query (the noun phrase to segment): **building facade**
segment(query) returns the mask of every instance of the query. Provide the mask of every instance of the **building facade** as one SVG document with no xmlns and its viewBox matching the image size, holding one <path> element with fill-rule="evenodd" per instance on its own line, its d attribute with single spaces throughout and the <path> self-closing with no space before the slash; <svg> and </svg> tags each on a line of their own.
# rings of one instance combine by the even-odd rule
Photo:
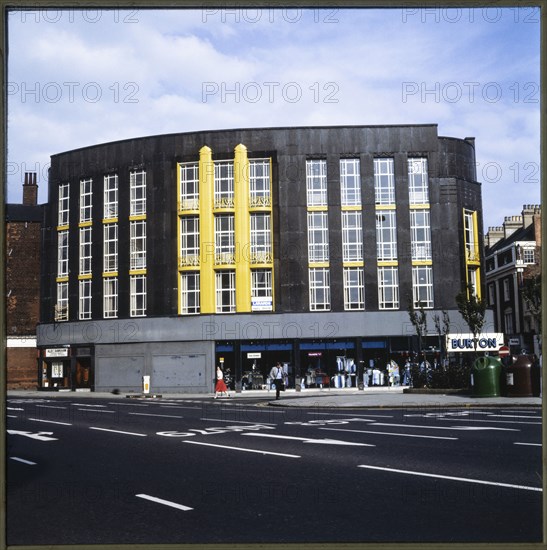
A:
<svg viewBox="0 0 547 550">
<path fill-rule="evenodd" d="M 38 382 L 38 370 L 36 343 L 36 326 L 39 320 L 41 240 L 44 207 L 37 204 L 38 192 L 36 173 L 26 173 L 23 188 L 23 204 L 6 204 L 6 213 L 6 322 L 7 374 L 6 379 L 7 389 L 36 389 Z"/>
<path fill-rule="evenodd" d="M 149 375 L 152 391 L 211 392 L 215 365 L 220 364 L 239 386 L 262 386 L 273 363 L 284 363 L 291 384 L 303 376 L 310 383 L 332 383 L 332 375 L 344 369 L 348 374 L 343 384 L 354 384 L 370 362 L 408 353 L 415 345 L 408 310 L 409 303 L 426 309 L 430 318 L 444 310 L 450 312 L 453 330 L 467 331 L 456 309 L 455 297 L 469 280 L 482 293 L 482 208 L 480 184 L 476 180 L 474 139 L 439 138 L 436 125 L 240 129 L 163 135 L 97 145 L 52 156 L 44 247 L 42 307 L 38 343 L 45 381 L 57 388 L 140 391 L 143 377 Z"/>
<path fill-rule="evenodd" d="M 540 351 L 538 311 L 534 311 L 534 304 L 524 299 L 523 290 L 528 281 L 541 275 L 540 262 L 541 238 L 541 205 L 524 205 L 521 214 L 506 217 L 502 226 L 489 228 L 485 236 L 486 285 L 488 305 L 493 308 L 496 331 L 504 333 L 513 354 L 519 354 L 524 348 L 530 353 L 534 353 L 539 357 Z M 538 285 L 537 290 L 539 296 L 540 290 Z"/>
</svg>

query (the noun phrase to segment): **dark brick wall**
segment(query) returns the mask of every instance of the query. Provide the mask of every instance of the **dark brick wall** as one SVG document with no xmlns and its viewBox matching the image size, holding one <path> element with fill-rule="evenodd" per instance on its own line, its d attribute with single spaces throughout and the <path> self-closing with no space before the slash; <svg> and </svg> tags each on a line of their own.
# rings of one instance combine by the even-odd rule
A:
<svg viewBox="0 0 547 550">
<path fill-rule="evenodd" d="M 41 222 L 12 221 L 6 224 L 6 329 L 8 338 L 16 336 L 34 336 L 39 318 L 40 292 L 40 256 Z M 35 389 L 37 384 L 36 348 L 7 348 L 7 389 Z"/>
<path fill-rule="evenodd" d="M 37 385 L 37 367 L 36 348 L 7 348 L 7 390 L 36 389 Z"/>
</svg>

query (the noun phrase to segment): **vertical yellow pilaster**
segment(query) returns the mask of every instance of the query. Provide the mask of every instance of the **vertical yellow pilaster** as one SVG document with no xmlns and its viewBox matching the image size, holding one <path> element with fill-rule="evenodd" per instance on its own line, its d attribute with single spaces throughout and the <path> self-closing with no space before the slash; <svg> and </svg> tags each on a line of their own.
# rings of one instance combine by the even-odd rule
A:
<svg viewBox="0 0 547 550">
<path fill-rule="evenodd" d="M 199 188 L 200 192 L 199 211 L 200 235 L 200 312 L 204 314 L 215 313 L 215 282 L 214 259 L 214 247 L 215 241 L 213 208 L 214 204 L 214 166 L 212 158 L 212 151 L 209 147 L 205 146 L 200 149 L 199 170 Z"/>
<path fill-rule="evenodd" d="M 249 167 L 247 153 L 247 149 L 242 143 L 235 147 L 234 170 L 234 182 L 235 216 L 234 222 L 236 253 L 236 312 L 251 312 L 251 284 L 250 261 L 250 228 L 249 205 Z"/>
</svg>

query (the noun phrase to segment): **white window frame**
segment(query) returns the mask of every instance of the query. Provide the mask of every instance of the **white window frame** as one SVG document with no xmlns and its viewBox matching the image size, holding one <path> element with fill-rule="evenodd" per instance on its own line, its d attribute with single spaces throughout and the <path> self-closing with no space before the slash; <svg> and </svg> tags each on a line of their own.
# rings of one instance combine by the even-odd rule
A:
<svg viewBox="0 0 547 550">
<path fill-rule="evenodd" d="M 88 222 L 92 220 L 92 187 L 93 182 L 91 178 L 80 179 L 80 223 Z"/>
<path fill-rule="evenodd" d="M 130 278 L 130 317 L 142 317 L 146 316 L 147 294 L 147 280 L 146 275 L 132 275 Z"/>
<path fill-rule="evenodd" d="M 130 215 L 142 215 L 146 214 L 146 171 L 141 170 L 130 171 Z"/>
<path fill-rule="evenodd" d="M 428 265 L 423 266 L 412 266 L 412 273 L 413 301 L 415 309 L 421 306 L 425 309 L 430 309 L 434 307 L 433 286 L 433 273 L 432 266 Z"/>
<path fill-rule="evenodd" d="M 223 214 L 215 216 L 215 264 L 235 264 L 235 219 L 233 214 Z"/>
<path fill-rule="evenodd" d="M 365 310 L 364 293 L 364 269 L 361 267 L 346 267 L 343 271 L 344 297 L 344 310 L 348 311 L 353 310 Z"/>
<path fill-rule="evenodd" d="M 181 248 L 180 252 L 183 265 L 199 265 L 200 251 L 200 229 L 199 216 L 185 216 L 180 219 L 180 244 Z"/>
<path fill-rule="evenodd" d="M 493 306 L 493 304 L 494 306 L 496 301 L 495 298 L 495 283 L 490 283 L 488 286 L 489 305 Z"/>
<path fill-rule="evenodd" d="M 65 277 L 69 275 L 69 230 L 63 230 L 58 232 L 58 251 L 57 274 L 58 277 Z"/>
<path fill-rule="evenodd" d="M 253 269 L 251 272 L 251 298 L 272 298 L 272 269 Z"/>
<path fill-rule="evenodd" d="M 307 206 L 327 206 L 327 169 L 326 160 L 320 159 L 306 160 L 306 178 L 307 200 Z"/>
<path fill-rule="evenodd" d="M 107 273 L 118 271 L 118 223 L 110 223 L 108 224 L 104 224 L 103 229 L 103 272 Z"/>
<path fill-rule="evenodd" d="M 181 314 L 187 315 L 200 314 L 200 272 L 184 272 L 180 274 L 180 300 Z"/>
<path fill-rule="evenodd" d="M 340 159 L 340 180 L 341 202 L 341 206 L 361 206 L 361 189 L 360 166 L 360 159 L 354 158 L 352 159 Z"/>
<path fill-rule="evenodd" d="M 396 210 L 376 210 L 376 226 L 377 248 L 377 259 L 380 261 L 392 261 L 397 259 L 397 235 Z"/>
<path fill-rule="evenodd" d="M 362 212 L 358 211 L 343 211 L 341 216 L 342 226 L 342 253 L 344 262 L 357 261 L 363 261 L 363 244 L 362 221 Z"/>
<path fill-rule="evenodd" d="M 431 237 L 430 218 L 430 214 L 429 210 L 425 209 L 423 210 L 411 210 L 410 213 L 411 237 L 411 258 L 416 261 L 432 259 Z"/>
<path fill-rule="evenodd" d="M 504 312 L 504 331 L 506 335 L 510 335 L 514 334 L 514 330 L 513 313 L 512 308 L 507 308 Z"/>
<path fill-rule="evenodd" d="M 235 271 L 231 270 L 222 270 L 216 272 L 215 276 L 216 290 L 216 313 L 234 313 L 236 310 L 236 300 Z"/>
<path fill-rule="evenodd" d="M 79 233 L 79 274 L 83 275 L 92 274 L 92 229 L 89 225 L 85 227 L 81 227 Z"/>
<path fill-rule="evenodd" d="M 310 311 L 329 311 L 331 307 L 330 286 L 330 272 L 328 268 L 309 268 L 309 301 Z"/>
<path fill-rule="evenodd" d="M 394 158 L 374 158 L 374 175 L 375 203 L 378 205 L 395 205 L 395 190 L 394 167 Z"/>
<path fill-rule="evenodd" d="M 475 237 L 474 216 L 474 211 L 464 210 L 464 231 L 465 243 L 468 253 L 468 257 L 473 260 L 478 258 L 478 250 L 476 250 L 476 246 L 477 242 Z"/>
<path fill-rule="evenodd" d="M 249 206 L 252 208 L 257 207 L 267 207 L 271 206 L 271 193 L 270 170 L 270 159 L 249 159 L 249 172 L 250 202 Z"/>
<path fill-rule="evenodd" d="M 105 277 L 103 280 L 103 318 L 117 318 L 118 314 L 118 277 Z"/>
<path fill-rule="evenodd" d="M 418 158 L 408 158 L 408 171 L 409 193 L 409 202 L 411 205 L 416 204 L 429 204 L 428 167 L 428 160 L 424 157 L 420 157 Z"/>
<path fill-rule="evenodd" d="M 510 287 L 510 283 L 509 278 L 504 278 L 503 281 L 504 301 L 510 301 L 511 296 Z"/>
<path fill-rule="evenodd" d="M 86 320 L 91 319 L 92 293 L 92 280 L 90 279 L 79 280 L 79 320 Z"/>
<path fill-rule="evenodd" d="M 329 244 L 328 221 L 328 213 L 323 211 L 307 212 L 308 230 L 308 263 L 321 262 L 325 262 L 329 261 Z"/>
<path fill-rule="evenodd" d="M 531 248 L 523 248 L 522 254 L 523 262 L 526 264 L 534 264 L 535 262 L 535 249 Z"/>
<path fill-rule="evenodd" d="M 251 213 L 250 220 L 250 233 L 251 255 L 250 259 L 251 264 L 264 263 L 271 263 L 271 217 L 269 213 L 264 213 Z"/>
<path fill-rule="evenodd" d="M 399 298 L 399 286 L 398 267 L 392 266 L 378 266 L 378 301 L 380 310 L 392 310 L 399 309 L 400 305 Z"/>
<path fill-rule="evenodd" d="M 55 321 L 68 321 L 69 315 L 68 286 L 68 281 L 65 281 L 57 283 L 57 299 L 55 309 Z"/>
<path fill-rule="evenodd" d="M 180 173 L 180 210 L 197 210 L 199 207 L 199 162 L 188 162 L 179 165 Z"/>
<path fill-rule="evenodd" d="M 104 219 L 110 219 L 117 218 L 118 214 L 118 174 L 109 174 L 104 176 L 103 209 L 103 215 Z"/>
<path fill-rule="evenodd" d="M 234 208 L 234 165 L 233 161 L 214 161 L 214 208 Z"/>
<path fill-rule="evenodd" d="M 58 214 L 58 224 L 60 227 L 69 225 L 69 207 L 70 187 L 69 183 L 59 184 L 59 191 Z"/>
<path fill-rule="evenodd" d="M 147 265 L 146 229 L 147 231 L 146 220 L 136 220 L 130 222 L 130 270 L 146 269 Z"/>
</svg>

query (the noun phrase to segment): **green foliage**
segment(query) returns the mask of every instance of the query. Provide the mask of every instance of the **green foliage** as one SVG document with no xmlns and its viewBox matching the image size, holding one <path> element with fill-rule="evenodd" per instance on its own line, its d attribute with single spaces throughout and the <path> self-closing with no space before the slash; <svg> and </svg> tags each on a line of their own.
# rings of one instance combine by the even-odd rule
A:
<svg viewBox="0 0 547 550">
<path fill-rule="evenodd" d="M 456 301 L 459 311 L 469 328 L 475 339 L 481 331 L 485 321 L 486 302 L 483 300 L 478 298 L 472 284 L 468 284 L 466 288 L 456 296 Z"/>
</svg>

